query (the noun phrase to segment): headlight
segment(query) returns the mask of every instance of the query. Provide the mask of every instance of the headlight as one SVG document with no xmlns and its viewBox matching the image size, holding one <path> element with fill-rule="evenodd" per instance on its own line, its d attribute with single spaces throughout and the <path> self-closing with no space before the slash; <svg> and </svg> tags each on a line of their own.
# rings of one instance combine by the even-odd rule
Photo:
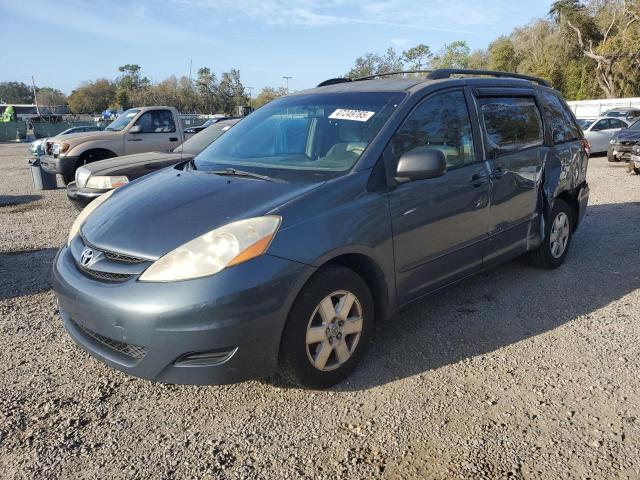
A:
<svg viewBox="0 0 640 480">
<path fill-rule="evenodd" d="M 66 143 L 54 143 L 53 146 L 53 153 L 56 154 L 65 153 L 69 150 L 70 144 Z"/>
<path fill-rule="evenodd" d="M 241 263 L 261 255 L 267 250 L 281 222 L 281 216 L 264 216 L 237 221 L 218 228 L 190 241 L 168 253 L 153 263 L 140 277 L 140 281 L 164 282 L 190 279 L 213 275 L 227 267 Z"/>
<path fill-rule="evenodd" d="M 615 144 L 618 143 L 618 140 L 615 139 L 611 139 L 609 143 L 611 144 Z"/>
<path fill-rule="evenodd" d="M 89 188 L 100 189 L 113 189 L 123 185 L 129 182 L 128 177 L 126 176 L 90 176 L 85 186 Z"/>
<path fill-rule="evenodd" d="M 79 232 L 80 228 L 89 215 L 112 195 L 115 190 L 111 190 L 103 194 L 87 205 L 79 214 L 71 227 L 67 241 L 67 246 L 69 246 L 72 240 Z"/>
</svg>

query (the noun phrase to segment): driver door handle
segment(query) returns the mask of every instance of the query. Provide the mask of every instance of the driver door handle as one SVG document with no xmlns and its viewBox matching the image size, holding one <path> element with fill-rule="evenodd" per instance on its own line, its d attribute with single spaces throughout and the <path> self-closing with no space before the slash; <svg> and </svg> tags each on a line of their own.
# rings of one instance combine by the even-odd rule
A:
<svg viewBox="0 0 640 480">
<path fill-rule="evenodd" d="M 471 184 L 474 188 L 478 188 L 483 185 L 486 181 L 488 177 L 477 173 L 471 176 Z"/>
<path fill-rule="evenodd" d="M 174 142 L 178 141 L 178 138 L 176 137 L 170 137 L 169 140 L 170 142 Z"/>
<path fill-rule="evenodd" d="M 126 141 L 132 142 L 136 142 L 143 141 L 143 139 L 141 138 L 132 138 L 134 139 L 129 139 Z"/>
</svg>

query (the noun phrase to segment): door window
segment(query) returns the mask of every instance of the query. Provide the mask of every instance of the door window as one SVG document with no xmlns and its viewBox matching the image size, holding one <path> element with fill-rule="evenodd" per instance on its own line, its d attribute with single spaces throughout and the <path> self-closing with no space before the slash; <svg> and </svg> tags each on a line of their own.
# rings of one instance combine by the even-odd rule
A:
<svg viewBox="0 0 640 480">
<path fill-rule="evenodd" d="M 168 133 L 176 131 L 175 124 L 171 112 L 167 110 L 153 110 L 144 113 L 135 123 L 142 128 L 140 133 Z"/>
<path fill-rule="evenodd" d="M 423 102 L 411 113 L 391 140 L 391 146 L 396 162 L 401 155 L 418 147 L 431 147 L 440 150 L 444 153 L 449 170 L 471 164 L 475 162 L 472 129 L 464 94 L 461 90 L 457 90 L 434 95 Z"/>
<path fill-rule="evenodd" d="M 627 126 L 623 121 L 616 119 L 609 119 L 609 128 L 613 128 L 611 129 L 618 128 L 626 128 Z"/>
<path fill-rule="evenodd" d="M 540 114 L 533 98 L 517 97 L 488 98 L 488 97 L 478 101 L 483 118 L 487 142 L 490 153 L 495 156 L 541 145 L 543 144 L 542 122 Z"/>
<path fill-rule="evenodd" d="M 575 140 L 581 138 L 581 134 L 579 129 L 574 120 L 573 114 L 565 103 L 555 94 L 550 91 L 540 90 L 545 116 L 549 122 L 551 127 L 554 143 L 557 144 Z"/>
<path fill-rule="evenodd" d="M 596 123 L 592 129 L 592 131 L 601 131 L 610 128 L 608 119 L 602 119 Z"/>
</svg>

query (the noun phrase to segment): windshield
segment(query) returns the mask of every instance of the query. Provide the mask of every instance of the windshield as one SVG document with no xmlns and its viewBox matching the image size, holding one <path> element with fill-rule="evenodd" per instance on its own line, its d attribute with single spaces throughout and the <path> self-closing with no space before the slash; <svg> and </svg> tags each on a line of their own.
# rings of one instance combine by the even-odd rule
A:
<svg viewBox="0 0 640 480">
<path fill-rule="evenodd" d="M 240 120 L 234 120 L 232 121 L 227 121 L 219 122 L 201 131 L 188 139 L 180 146 L 175 148 L 173 152 L 179 153 L 181 152 L 195 155 L 203 151 L 206 147 L 223 134 Z"/>
<path fill-rule="evenodd" d="M 275 176 L 292 172 L 337 174 L 351 169 L 368 145 L 403 99 L 405 94 L 394 92 L 377 92 L 373 93 L 335 93 L 296 95 L 273 101 L 248 116 L 228 133 L 205 149 L 193 162 L 198 170 L 217 170 L 232 167 Z"/>
<path fill-rule="evenodd" d="M 139 109 L 129 109 L 121 114 L 118 118 L 106 127 L 105 130 L 112 131 L 120 131 L 124 129 L 139 112 Z"/>
<path fill-rule="evenodd" d="M 613 111 L 604 112 L 606 113 L 602 115 L 605 116 L 619 118 L 623 118 L 626 116 L 627 112 L 622 111 L 618 111 L 612 110 Z"/>
<path fill-rule="evenodd" d="M 580 127 L 584 130 L 588 129 L 594 122 L 594 120 L 586 119 L 578 119 L 577 121 Z"/>
</svg>

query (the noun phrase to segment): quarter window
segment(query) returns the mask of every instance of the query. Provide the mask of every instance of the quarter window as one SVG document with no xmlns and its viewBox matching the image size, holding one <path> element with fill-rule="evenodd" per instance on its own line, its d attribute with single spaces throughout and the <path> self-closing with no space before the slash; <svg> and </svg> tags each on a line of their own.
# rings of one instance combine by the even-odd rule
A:
<svg viewBox="0 0 640 480">
<path fill-rule="evenodd" d="M 435 95 L 422 103 L 408 117 L 392 139 L 391 146 L 396 161 L 405 153 L 417 148 L 426 146 L 441 150 L 445 156 L 448 168 L 451 169 L 474 163 L 475 159 L 471 124 L 463 91 L 458 90 Z"/>
<path fill-rule="evenodd" d="M 489 149 L 494 156 L 536 146 L 543 144 L 542 122 L 540 114 L 533 98 L 508 97 L 498 98 L 480 98 L 478 103 L 483 117 L 487 142 Z"/>
<path fill-rule="evenodd" d="M 135 123 L 141 127 L 141 133 L 168 133 L 176 131 L 175 124 L 171 112 L 167 110 L 154 110 L 144 113 Z"/>
<path fill-rule="evenodd" d="M 543 101 L 543 109 L 546 117 L 550 123 L 554 142 L 556 144 L 574 140 L 581 138 L 581 134 L 579 129 L 574 120 L 573 114 L 565 103 L 555 94 L 549 91 L 543 90 L 539 90 Z"/>
</svg>

